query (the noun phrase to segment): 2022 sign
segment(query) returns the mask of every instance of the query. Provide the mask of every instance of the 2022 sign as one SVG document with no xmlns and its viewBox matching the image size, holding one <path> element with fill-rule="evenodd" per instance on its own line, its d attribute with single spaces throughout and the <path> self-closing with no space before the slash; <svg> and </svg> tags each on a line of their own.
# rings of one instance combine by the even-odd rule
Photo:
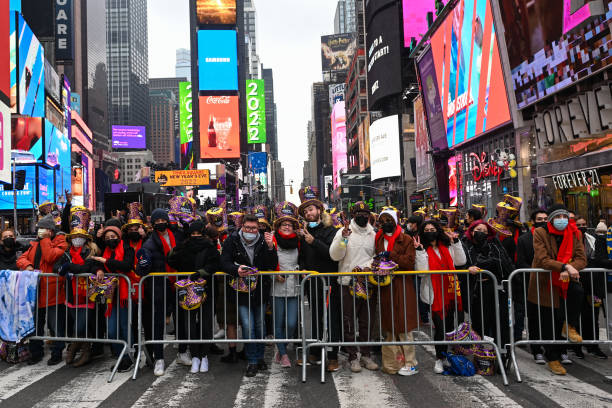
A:
<svg viewBox="0 0 612 408">
<path fill-rule="evenodd" d="M 247 106 L 247 120 L 248 144 L 262 143 L 266 143 L 266 120 L 265 116 L 266 112 L 265 105 L 265 87 L 264 80 L 258 79 L 247 80 L 247 96 L 246 100 Z"/>
</svg>

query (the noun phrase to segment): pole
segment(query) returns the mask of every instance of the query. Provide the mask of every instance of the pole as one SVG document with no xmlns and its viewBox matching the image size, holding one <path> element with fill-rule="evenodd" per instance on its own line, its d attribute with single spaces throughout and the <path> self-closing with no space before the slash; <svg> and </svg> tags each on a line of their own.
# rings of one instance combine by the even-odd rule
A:
<svg viewBox="0 0 612 408">
<path fill-rule="evenodd" d="M 20 234 L 19 233 L 17 221 L 17 197 L 15 184 L 16 180 L 15 181 L 16 175 L 16 162 L 17 161 L 13 160 L 13 179 L 12 177 L 13 183 L 13 202 L 14 206 L 13 211 L 13 219 L 14 225 L 13 225 L 17 234 L 18 235 Z"/>
</svg>

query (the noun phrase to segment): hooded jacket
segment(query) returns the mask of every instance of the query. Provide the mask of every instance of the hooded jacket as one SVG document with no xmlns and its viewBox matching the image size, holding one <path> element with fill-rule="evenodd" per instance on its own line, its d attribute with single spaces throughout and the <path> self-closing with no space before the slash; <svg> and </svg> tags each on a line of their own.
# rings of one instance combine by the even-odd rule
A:
<svg viewBox="0 0 612 408">
<path fill-rule="evenodd" d="M 338 229 L 330 247 L 329 253 L 332 260 L 338 262 L 338 272 L 350 272 L 356 267 L 370 267 L 372 260 L 375 255 L 375 238 L 376 234 L 373 228 L 369 223 L 363 228 L 357 225 L 354 219 L 350 223 L 350 228 L 352 232 L 347 239 L 346 244 L 342 235 L 343 228 Z M 351 276 L 340 276 L 337 281 L 342 285 L 350 285 L 352 278 Z"/>
<path fill-rule="evenodd" d="M 333 225 L 331 216 L 324 212 L 321 215 L 321 223 L 313 228 L 307 227 L 308 232 L 315 238 L 311 245 L 304 240 L 301 241 L 299 264 L 305 270 L 312 271 L 316 271 L 320 273 L 329 273 L 338 271 L 338 263 L 331 258 L 330 253 L 330 247 L 336 234 L 337 230 Z"/>
</svg>

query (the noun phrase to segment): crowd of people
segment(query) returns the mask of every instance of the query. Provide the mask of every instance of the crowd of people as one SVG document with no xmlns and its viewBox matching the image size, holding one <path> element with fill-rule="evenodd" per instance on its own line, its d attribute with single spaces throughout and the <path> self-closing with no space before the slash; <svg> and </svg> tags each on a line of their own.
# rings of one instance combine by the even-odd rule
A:
<svg viewBox="0 0 612 408">
<path fill-rule="evenodd" d="M 88 209 L 68 202 L 61 212 L 54 203 L 41 204 L 36 239 L 21 248 L 12 229 L 2 231 L 0 246 L 0 269 L 39 271 L 58 275 L 40 278 L 36 317 L 36 336 L 41 336 L 46 330 L 61 337 L 110 339 L 113 357 L 120 358 L 123 346 L 120 341 L 139 340 L 137 306 L 129 319 L 128 297 L 134 302 L 142 301 L 144 339 L 160 341 L 147 348 L 157 377 L 165 373 L 163 339 L 172 316 L 179 345 L 176 362 L 190 367 L 192 373 L 209 371 L 208 354 L 225 354 L 220 361 L 231 364 L 245 358 L 247 377 L 266 369 L 265 342 L 246 342 L 242 353 L 237 352 L 239 326 L 244 339 L 296 339 L 300 305 L 300 283 L 308 270 L 334 277 L 310 280 L 307 292 L 311 335 L 320 339 L 326 328 L 330 343 L 412 342 L 414 329 L 431 322 L 435 341 L 443 339 L 469 316 L 473 332 L 508 344 L 511 336 L 507 324 L 498 324 L 493 303 L 497 297 L 501 322 L 508 322 L 508 288 L 494 284 L 506 281 L 517 268 L 542 268 L 553 272 L 517 274 L 511 281 L 514 304 L 514 340 L 522 339 L 526 316 L 529 340 L 569 339 L 571 346 L 555 344 L 530 346 L 536 364 L 546 364 L 554 374 L 566 375 L 564 365 L 571 364 L 568 350 L 578 358 L 585 358 L 581 342 L 598 338 L 600 313 L 605 313 L 606 275 L 580 273 L 586 267 L 612 268 L 606 224 L 602 219 L 591 234 L 586 219 L 558 204 L 532 213 L 528 223 L 519 222 L 521 198 L 507 196 L 497 205 L 495 217 L 487 219 L 486 208 L 474 204 L 462 218 L 458 209 L 419 209 L 406 218 L 391 206 L 374 215 L 366 202 L 356 202 L 347 213 L 325 208 L 313 186 L 300 189 L 300 207 L 286 201 L 275 204 L 271 218 L 266 207 L 258 206 L 246 213 L 228 211 L 222 206 L 198 215 L 193 199 L 173 196 L 169 209 L 155 209 L 148 217 L 143 212 L 141 203 L 130 203 L 96 230 Z M 414 345 L 403 345 L 388 359 L 384 344 L 380 366 L 368 344 L 343 346 L 351 372 L 382 369 L 385 373 L 409 376 L 419 373 Z M 65 361 L 76 368 L 104 355 L 104 342 L 65 342 L 51 341 L 49 366 Z M 106 276 L 121 275 L 115 293 L 102 308 L 89 300 L 89 282 L 85 274 L 102 283 Z M 285 343 L 277 342 L 274 363 L 287 368 L 293 366 Z M 38 364 L 44 357 L 42 340 L 29 340 L 30 364 Z M 435 346 L 435 373 L 446 371 L 446 345 Z M 212 342 L 198 343 L 199 339 L 212 340 L 219 326 L 229 341 L 227 353 Z M 339 371 L 338 346 L 327 349 L 327 372 Z M 177 301 L 183 287 L 200 288 L 197 302 Z M 307 361 L 297 360 L 293 364 L 321 364 L 320 348 L 311 347 Z M 186 280 L 151 275 L 140 288 L 143 277 L 156 273 L 190 272 Z M 404 275 L 390 283 L 393 271 L 440 271 L 445 273 Z M 129 371 L 133 366 L 132 355 L 124 353 L 118 371 Z M 588 344 L 586 352 L 595 358 L 608 358 L 596 344 Z M 284 271 L 278 274 L 260 275 L 259 271 Z M 350 272 L 377 271 L 373 276 Z M 457 274 L 455 270 L 467 270 L 470 274 Z"/>
</svg>

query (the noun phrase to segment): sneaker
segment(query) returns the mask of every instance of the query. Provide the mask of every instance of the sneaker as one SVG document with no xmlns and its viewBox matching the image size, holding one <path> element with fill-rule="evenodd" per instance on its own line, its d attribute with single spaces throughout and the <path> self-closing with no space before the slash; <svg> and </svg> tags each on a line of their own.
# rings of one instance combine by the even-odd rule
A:
<svg viewBox="0 0 612 408">
<path fill-rule="evenodd" d="M 279 352 L 278 351 L 275 353 L 274 362 L 277 364 L 281 364 L 281 356 Z"/>
<path fill-rule="evenodd" d="M 179 364 L 187 366 L 191 366 L 192 364 L 193 358 L 192 360 L 187 352 L 183 353 L 178 353 L 177 355 L 176 362 Z"/>
<path fill-rule="evenodd" d="M 403 376 L 409 376 L 413 375 L 418 374 L 418 370 L 416 367 L 410 366 L 404 366 L 399 370 L 397 374 Z"/>
<path fill-rule="evenodd" d="M 368 356 L 362 356 L 361 359 L 361 364 L 367 369 L 373 371 L 379 370 L 379 366 Z"/>
<path fill-rule="evenodd" d="M 191 367 L 190 372 L 193 373 L 197 373 L 199 370 L 201 362 L 199 358 L 195 357 L 193 357 L 191 363 Z"/>
<path fill-rule="evenodd" d="M 329 360 L 326 368 L 327 372 L 335 372 L 339 371 L 340 368 L 339 363 L 337 359 L 333 360 Z"/>
<path fill-rule="evenodd" d="M 548 363 L 548 367 L 553 374 L 558 375 L 566 375 L 567 371 L 565 369 L 558 360 L 556 360 Z"/>
<path fill-rule="evenodd" d="M 32 355 L 27 362 L 28 365 L 33 365 L 37 364 L 42 361 L 43 357 L 42 355 Z"/>
<path fill-rule="evenodd" d="M 565 322 L 562 329 L 562 336 L 569 340 L 570 342 L 577 343 L 581 343 L 583 340 L 581 336 L 575 329 L 573 326 L 569 325 Z"/>
<path fill-rule="evenodd" d="M 361 372 L 362 369 L 358 359 L 355 358 L 354 360 L 350 361 L 350 368 L 353 373 L 357 373 Z"/>
<path fill-rule="evenodd" d="M 590 350 L 588 350 L 589 354 L 590 354 L 600 359 L 607 359 L 608 357 L 597 345 L 596 347 Z"/>
<path fill-rule="evenodd" d="M 246 377 L 252 377 L 256 376 L 258 370 L 257 368 L 257 364 L 248 364 L 247 367 L 246 373 Z"/>
<path fill-rule="evenodd" d="M 543 365 L 547 363 L 546 362 L 544 358 L 543 354 L 536 354 L 534 357 L 535 363 L 539 365 Z"/>
<path fill-rule="evenodd" d="M 259 360 L 257 364 L 257 367 L 258 371 L 263 371 L 268 370 L 268 367 L 265 361 L 263 360 Z"/>
<path fill-rule="evenodd" d="M 124 357 L 121 361 L 118 367 L 117 371 L 120 372 L 129 372 L 132 367 L 132 360 L 128 357 Z"/>
<path fill-rule="evenodd" d="M 52 354 L 52 355 L 48 361 L 47 360 L 47 365 L 50 366 L 54 366 L 62 362 L 62 358 L 61 354 L 59 355 Z"/>
<path fill-rule="evenodd" d="M 570 365 L 573 364 L 573 361 L 569 359 L 569 358 L 568 354 L 564 353 L 562 353 L 561 356 L 561 363 L 566 365 Z"/>
<path fill-rule="evenodd" d="M 445 360 L 439 359 L 437 360 L 436 361 L 434 367 L 434 373 L 438 374 L 442 374 L 444 371 L 444 366 L 443 361 Z"/>
<path fill-rule="evenodd" d="M 280 366 L 284 368 L 291 368 L 291 363 L 287 354 L 285 354 L 281 357 Z"/>
<path fill-rule="evenodd" d="M 199 372 L 201 373 L 205 373 L 209 371 L 209 365 L 208 358 L 206 357 L 204 357 L 201 359 L 201 363 L 199 368 Z"/>
<path fill-rule="evenodd" d="M 163 359 L 160 359 L 155 361 L 154 374 L 156 376 L 160 376 L 164 375 L 165 369 L 165 363 Z"/>
</svg>

